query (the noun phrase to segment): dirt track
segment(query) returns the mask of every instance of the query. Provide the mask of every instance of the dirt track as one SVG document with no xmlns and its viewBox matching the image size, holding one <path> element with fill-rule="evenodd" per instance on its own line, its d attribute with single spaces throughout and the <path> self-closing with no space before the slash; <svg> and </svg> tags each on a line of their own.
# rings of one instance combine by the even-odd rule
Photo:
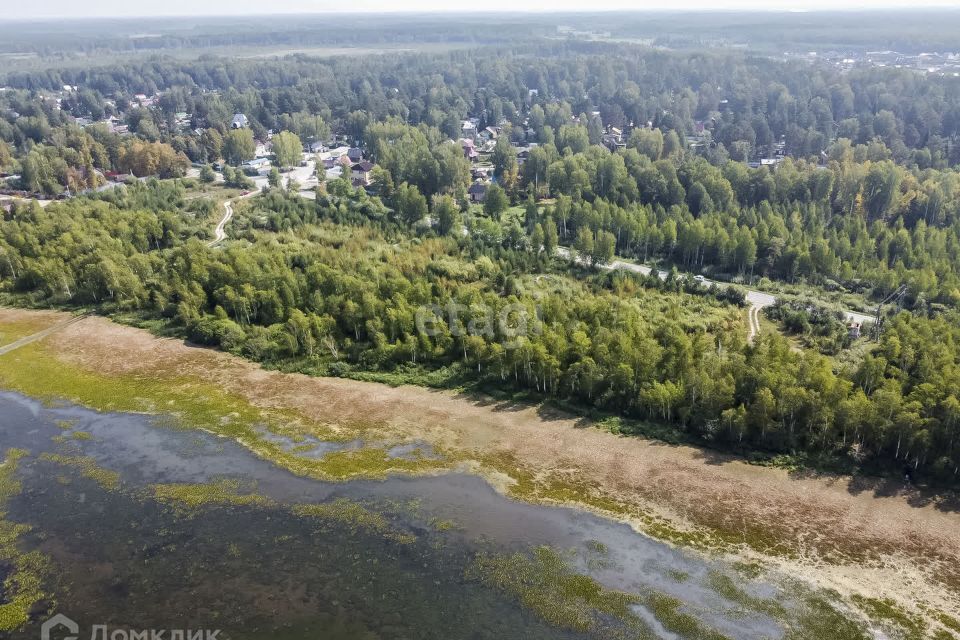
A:
<svg viewBox="0 0 960 640">
<path fill-rule="evenodd" d="M 748 309 L 748 321 L 749 325 L 748 340 L 749 342 L 753 342 L 756 337 L 760 332 L 761 329 L 760 324 L 759 315 L 762 311 L 762 306 L 754 304 Z"/>
<path fill-rule="evenodd" d="M 948 497 L 923 495 L 916 490 L 881 480 L 789 473 L 783 470 L 752 466 L 716 452 L 612 435 L 571 416 L 539 407 L 508 405 L 487 399 L 413 387 L 393 387 L 372 383 L 271 372 L 228 354 L 185 346 L 181 341 L 155 338 L 146 332 L 90 316 L 45 337 L 40 344 L 82 368 L 109 374 L 144 374 L 170 368 L 224 385 L 259 406 L 291 408 L 322 423 L 369 423 L 394 436 L 426 440 L 477 460 L 508 456 L 532 478 L 571 478 L 595 495 L 609 498 L 680 527 L 730 532 L 743 530 L 744 540 L 761 532 L 782 543 L 784 553 L 766 559 L 829 587 L 881 597 L 893 597 L 903 603 L 925 601 L 955 615 L 960 609 L 957 585 L 952 574 L 960 565 L 960 510 Z M 510 485 L 511 468 L 487 474 L 501 488 Z M 870 563 L 836 561 L 845 554 L 854 555 L 869 549 Z M 0 323 L 12 316 L 34 313 L 0 309 Z"/>
<path fill-rule="evenodd" d="M 70 325 L 83 319 L 86 316 L 71 317 L 67 316 L 52 326 L 32 334 L 0 347 L 0 356 L 32 343 L 45 337 L 56 331 L 63 329 Z"/>
<path fill-rule="evenodd" d="M 208 243 L 208 246 L 212 246 L 217 244 L 226 238 L 225 227 L 232 217 L 233 213 L 232 205 L 231 201 L 224 201 L 224 206 L 225 212 L 223 218 L 218 223 L 214 231 L 214 239 Z"/>
</svg>

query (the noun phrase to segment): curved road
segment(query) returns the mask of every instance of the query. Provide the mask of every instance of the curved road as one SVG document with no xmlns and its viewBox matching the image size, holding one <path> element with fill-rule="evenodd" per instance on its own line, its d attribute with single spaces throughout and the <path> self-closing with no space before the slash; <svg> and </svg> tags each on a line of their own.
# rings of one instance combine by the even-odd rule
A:
<svg viewBox="0 0 960 640">
<path fill-rule="evenodd" d="M 748 339 L 752 341 L 760 331 L 760 323 L 759 314 L 764 307 L 771 306 L 776 303 L 776 297 L 772 294 L 750 289 L 745 289 L 746 299 L 750 306 L 748 317 L 749 323 Z M 644 275 L 648 275 L 653 272 L 652 268 L 645 265 L 614 260 L 615 261 L 601 267 L 608 270 L 618 269 L 630 271 Z M 848 310 L 844 311 L 847 321 L 861 323 L 874 320 L 874 316 Z M 557 254 L 568 259 L 572 256 L 571 250 L 565 247 L 557 247 Z M 699 280 L 705 285 L 727 286 L 732 283 L 717 282 L 705 279 Z M 664 280 L 669 276 L 667 271 L 658 270 L 657 275 Z"/>
<path fill-rule="evenodd" d="M 226 239 L 225 227 L 232 218 L 234 213 L 232 204 L 238 200 L 252 197 L 260 193 L 260 190 L 254 189 L 230 200 L 223 201 L 225 211 L 224 215 L 218 223 L 214 231 L 214 239 L 206 244 L 209 247 L 213 247 Z"/>
<path fill-rule="evenodd" d="M 215 238 L 207 245 L 212 247 L 222 241 L 226 238 L 225 230 L 225 225 L 229 222 L 233 215 L 232 201 L 228 200 L 224 202 L 225 214 L 216 227 L 214 232 Z"/>
<path fill-rule="evenodd" d="M 760 332 L 760 324 L 759 315 L 763 307 L 760 305 L 754 304 L 749 308 L 748 315 L 749 330 L 748 333 L 748 341 L 751 343 Z"/>
</svg>

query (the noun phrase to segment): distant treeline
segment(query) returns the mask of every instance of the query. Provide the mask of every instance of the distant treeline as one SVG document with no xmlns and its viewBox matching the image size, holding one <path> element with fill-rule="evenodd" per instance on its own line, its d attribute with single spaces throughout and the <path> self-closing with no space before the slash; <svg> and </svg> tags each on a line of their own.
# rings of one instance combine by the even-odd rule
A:
<svg viewBox="0 0 960 640">
<path fill-rule="evenodd" d="M 471 12 L 455 14 L 333 15 L 221 16 L 213 18 L 96 19 L 64 22 L 44 21 L 0 24 L 0 53 L 33 53 L 49 56 L 115 52 L 159 52 L 181 48 L 347 46 L 452 42 L 469 43 L 515 43 L 523 40 L 562 37 L 632 39 L 678 48 L 734 46 L 778 54 L 811 50 L 859 53 L 890 49 L 910 53 L 955 50 L 960 21 L 960 11 L 945 9 L 913 9 L 907 10 L 791 13 L 787 12 L 616 12 L 542 15 L 538 14 Z"/>
<path fill-rule="evenodd" d="M 676 54 L 627 45 L 561 41 L 481 50 L 383 56 L 337 57 L 320 62 L 305 55 L 277 60 L 233 60 L 209 58 L 189 62 L 162 60 L 88 68 L 7 73 L 0 82 L 27 91 L 58 91 L 65 85 L 80 86 L 80 95 L 67 103 L 70 115 L 97 117 L 121 108 L 136 94 L 164 93 L 146 120 L 171 124 L 175 112 L 189 113 L 192 128 L 227 127 L 234 112 L 245 112 L 258 136 L 277 127 L 283 116 L 306 112 L 323 116 L 337 131 L 361 137 L 365 123 L 395 116 L 409 123 L 436 126 L 449 137 L 458 137 L 460 121 L 470 115 L 480 118 L 483 126 L 509 120 L 519 141 L 531 106 L 566 102 L 572 115 L 599 111 L 601 125 L 625 129 L 631 124 L 677 132 L 682 141 L 704 131 L 707 150 L 721 143 L 725 152 L 742 161 L 773 152 L 782 141 L 784 152 L 795 157 L 817 156 L 839 137 L 861 144 L 882 140 L 898 162 L 926 167 L 954 166 L 960 162 L 960 78 L 928 76 L 902 69 L 866 69 L 843 73 L 832 67 L 726 53 Z M 18 126 L 13 114 L 64 120 L 50 103 L 39 103 L 34 96 L 8 91 L 0 96 L 0 116 L 6 115 L 8 128 Z M 142 110 L 125 111 L 135 126 L 145 118 Z M 12 132 L 0 122 L 0 137 L 11 142 Z"/>
</svg>

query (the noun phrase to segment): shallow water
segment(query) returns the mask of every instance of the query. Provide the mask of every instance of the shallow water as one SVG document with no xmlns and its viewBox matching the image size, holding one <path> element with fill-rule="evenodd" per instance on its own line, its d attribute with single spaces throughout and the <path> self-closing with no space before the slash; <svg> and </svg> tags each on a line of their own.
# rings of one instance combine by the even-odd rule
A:
<svg viewBox="0 0 960 640">
<path fill-rule="evenodd" d="M 0 392 L 0 449 L 21 448 L 31 452 L 19 465 L 24 490 L 9 503 L 7 518 L 33 527 L 23 540 L 24 550 L 39 549 L 52 560 L 54 570 L 48 586 L 56 608 L 89 629 L 94 623 L 136 629 L 220 628 L 222 638 L 557 638 L 608 637 L 605 632 L 581 633 L 552 626 L 521 604 L 515 596 L 464 576 L 477 553 L 525 553 L 542 544 L 557 550 L 578 571 L 589 575 L 607 587 L 631 593 L 660 592 L 683 601 L 683 610 L 730 638 L 783 637 L 780 622 L 725 599 L 711 586 L 710 575 L 729 575 L 749 593 L 790 599 L 777 584 L 744 580 L 722 562 L 671 547 L 637 533 L 629 527 L 576 509 L 530 505 L 501 496 L 479 477 L 455 473 L 429 477 L 392 477 L 384 481 L 323 482 L 299 477 L 255 456 L 235 442 L 197 431 L 174 429 L 149 416 L 99 413 L 71 405 L 48 407 L 20 395 Z M 272 501 L 265 505 L 207 505 L 188 513 L 147 497 L 148 484 L 212 482 L 232 478 Z M 381 514 L 394 530 L 415 536 L 415 542 L 405 543 L 350 523 L 299 517 L 284 505 L 325 503 L 342 498 Z M 75 468 L 40 458 L 43 452 L 88 456 L 100 467 L 120 473 L 122 491 L 106 490 Z M 664 628 L 652 612 L 636 605 L 633 611 L 657 637 L 668 639 L 685 637 Z M 305 456 L 324 455 L 326 442 L 289 443 Z M 431 453 L 424 443 L 412 443 L 393 452 L 397 456 Z M 17 637 L 38 637 L 36 623 Z M 606 619 L 612 633 L 620 622 Z"/>
</svg>

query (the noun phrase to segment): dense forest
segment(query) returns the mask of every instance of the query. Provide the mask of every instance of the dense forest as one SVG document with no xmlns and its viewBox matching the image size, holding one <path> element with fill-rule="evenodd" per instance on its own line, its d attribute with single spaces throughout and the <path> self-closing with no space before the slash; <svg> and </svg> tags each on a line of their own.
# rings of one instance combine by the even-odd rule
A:
<svg viewBox="0 0 960 640">
<path fill-rule="evenodd" d="M 493 383 L 667 424 L 720 446 L 833 457 L 884 466 L 899 463 L 946 481 L 956 480 L 960 421 L 957 312 L 932 314 L 902 312 L 889 320 L 877 349 L 851 366 L 840 366 L 812 350 L 798 351 L 773 331 L 747 344 L 736 291 L 707 290 L 693 282 L 589 271 L 571 279 L 569 262 L 548 256 L 559 232 L 551 205 L 530 213 L 528 233 L 519 212 L 496 221 L 479 212 L 455 216 L 446 233 L 405 219 L 398 212 L 341 179 L 315 202 L 275 188 L 251 202 L 234 229 L 236 240 L 224 249 L 210 249 L 193 233 L 207 208 L 183 201 L 183 187 L 170 183 L 141 184 L 99 196 L 41 207 L 17 206 L 2 226 L 2 273 L 12 300 L 92 305 L 154 319 L 197 342 L 214 345 L 257 360 L 320 374 L 355 375 L 363 371 L 392 372 L 404 379 L 437 369 L 448 379 Z M 441 318 L 434 332 L 418 331 L 418 308 L 447 308 L 452 301 L 461 312 L 457 319 Z M 458 214 L 455 204 L 443 198 L 434 205 L 439 220 L 445 207 Z M 507 306 L 520 316 L 494 323 Z M 610 256 L 581 247 L 600 263 Z M 456 323 L 482 328 L 457 331 Z"/>
<path fill-rule="evenodd" d="M 194 135 L 179 139 L 173 125 L 176 112 L 191 114 L 191 129 L 214 128 L 223 135 L 234 112 L 246 113 L 257 138 L 302 113 L 322 116 L 337 130 L 359 137 L 366 122 L 396 117 L 410 124 L 435 127 L 448 137 L 457 137 L 461 119 L 476 115 L 484 126 L 510 121 L 517 141 L 526 141 L 526 123 L 533 107 L 566 104 L 573 116 L 598 112 L 604 126 L 620 127 L 652 125 L 686 140 L 701 125 L 711 133 L 709 148 L 742 160 L 769 153 L 782 141 L 789 156 L 816 157 L 840 137 L 861 145 L 881 140 L 896 160 L 922 168 L 952 166 L 960 160 L 957 142 L 960 130 L 960 78 L 921 75 L 912 70 L 868 68 L 845 73 L 827 65 L 780 61 L 737 53 L 676 53 L 603 43 L 560 42 L 425 55 L 345 56 L 318 62 L 304 55 L 268 61 L 209 58 L 188 62 L 161 60 L 103 67 L 8 73 L 0 82 L 11 88 L 0 95 L 0 106 L 8 119 L 0 135 L 9 145 L 43 141 L 45 133 L 78 117 L 98 118 L 116 113 L 136 95 L 164 92 L 152 109 L 129 108 L 123 112 L 132 130 L 176 144 L 196 160 L 201 151 Z M 35 91 L 59 91 L 65 84 L 79 89 L 65 104 L 39 99 Z M 534 124 L 532 140 L 543 135 Z"/>
<path fill-rule="evenodd" d="M 312 373 L 481 384 L 520 391 L 676 428 L 692 438 L 737 450 L 798 454 L 891 469 L 906 467 L 942 482 L 956 482 L 960 465 L 960 328 L 960 175 L 960 79 L 893 69 L 838 70 L 828 66 L 731 53 L 675 53 L 622 44 L 555 42 L 476 51 L 318 59 L 156 61 L 6 75 L 0 106 L 0 164 L 29 193 L 86 195 L 47 205 L 14 202 L 0 224 L 0 293 L 19 304 L 95 306 L 256 360 Z M 193 161 L 207 182 L 217 179 L 208 165 L 224 161 L 227 186 L 246 186 L 237 166 L 270 131 L 275 141 L 337 140 L 361 147 L 374 166 L 369 185 L 322 179 L 314 200 L 278 182 L 240 205 L 225 246 L 207 247 L 217 188 L 181 178 Z M 785 332 L 813 335 L 806 350 L 773 330 L 747 341 L 741 290 L 597 269 L 617 255 L 744 283 L 761 279 L 857 294 L 870 306 L 905 284 L 908 294 L 885 319 L 878 342 L 851 347 L 838 320 L 804 303 L 770 310 Z M 494 174 L 482 205 L 469 202 L 472 164 L 457 141 L 468 117 L 499 132 L 485 158 Z M 162 178 L 97 192 L 106 172 Z M 423 331 L 422 309 L 451 309 L 458 313 L 434 319 L 431 332 Z M 127 131 L 91 123 L 113 116 Z M 249 125 L 231 128 L 234 113 L 245 114 Z M 137 93 L 157 97 L 145 106 Z M 574 261 L 557 251 L 570 246 Z"/>
</svg>

